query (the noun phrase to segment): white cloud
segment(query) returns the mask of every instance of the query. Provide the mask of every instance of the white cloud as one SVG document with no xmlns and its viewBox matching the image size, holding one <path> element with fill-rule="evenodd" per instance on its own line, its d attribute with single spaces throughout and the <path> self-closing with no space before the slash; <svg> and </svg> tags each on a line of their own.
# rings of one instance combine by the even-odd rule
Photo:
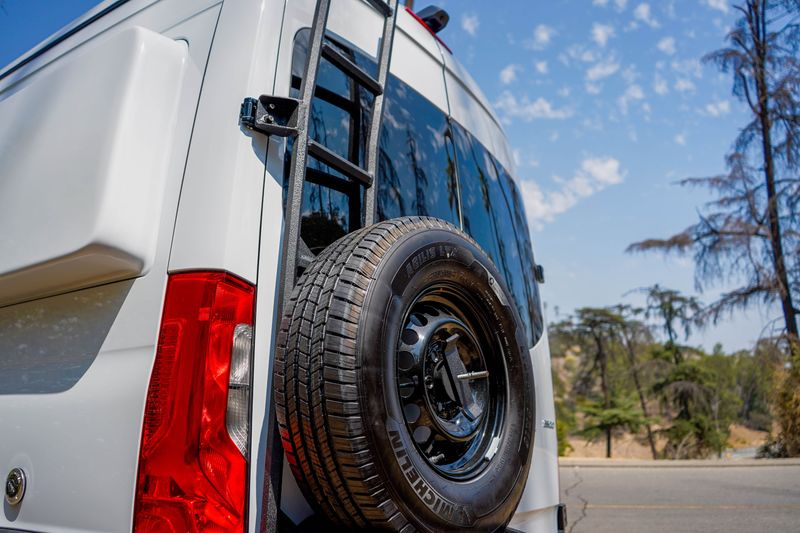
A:
<svg viewBox="0 0 800 533">
<path fill-rule="evenodd" d="M 665 37 L 658 42 L 657 47 L 660 51 L 668 55 L 672 55 L 676 53 L 675 39 L 672 37 Z"/>
<path fill-rule="evenodd" d="M 668 94 L 669 90 L 667 81 L 662 77 L 658 74 L 656 74 L 653 86 L 653 89 L 655 93 L 662 96 Z"/>
<path fill-rule="evenodd" d="M 628 0 L 614 0 L 614 3 L 618 11 L 621 11 L 625 9 Z M 609 0 L 593 0 L 592 3 L 597 6 L 604 7 L 609 6 Z"/>
<path fill-rule="evenodd" d="M 619 70 L 620 66 L 613 58 L 608 58 L 597 63 L 591 67 L 586 72 L 586 79 L 591 82 L 600 80 L 612 75 Z"/>
<path fill-rule="evenodd" d="M 724 13 L 728 12 L 728 0 L 706 0 L 706 4 L 713 9 L 719 10 Z"/>
<path fill-rule="evenodd" d="M 714 117 L 718 117 L 726 115 L 730 112 L 730 102 L 726 100 L 716 100 L 710 103 L 705 106 L 704 110 L 707 115 Z"/>
<path fill-rule="evenodd" d="M 510 64 L 501 70 L 499 74 L 500 80 L 503 84 L 509 84 L 515 81 L 517 76 L 517 72 L 521 69 L 518 65 Z"/>
<path fill-rule="evenodd" d="M 513 149 L 512 154 L 516 167 L 526 166 L 536 168 L 540 166 L 540 161 L 534 157 L 530 156 L 525 157 L 519 149 Z"/>
<path fill-rule="evenodd" d="M 645 3 L 641 3 L 634 9 L 634 18 L 639 21 L 643 22 L 652 28 L 660 27 L 658 21 L 652 16 L 649 4 Z"/>
<path fill-rule="evenodd" d="M 591 34 L 593 41 L 602 47 L 605 47 L 607 43 L 610 38 L 614 37 L 615 33 L 613 26 L 604 24 L 594 23 L 592 27 Z"/>
<path fill-rule="evenodd" d="M 605 186 L 618 184 L 622 182 L 624 177 L 620 170 L 619 160 L 609 157 L 591 158 L 587 159 L 582 162 L 582 170 L 588 174 L 595 182 Z"/>
<path fill-rule="evenodd" d="M 695 90 L 695 84 L 690 80 L 686 78 L 680 78 L 675 82 L 674 87 L 676 91 L 683 92 L 689 92 Z"/>
<path fill-rule="evenodd" d="M 696 59 L 687 59 L 685 60 L 673 60 L 670 64 L 671 69 L 675 72 L 683 76 L 692 76 L 696 78 L 702 78 L 702 64 Z"/>
<path fill-rule="evenodd" d="M 472 36 L 475 36 L 480 23 L 477 15 L 473 14 L 464 14 L 461 19 L 461 23 L 462 29 Z"/>
<path fill-rule="evenodd" d="M 585 89 L 588 94 L 590 94 L 595 95 L 600 93 L 602 89 L 602 86 L 598 84 L 592 83 L 587 82 L 585 85 Z"/>
<path fill-rule="evenodd" d="M 560 53 L 558 57 L 560 62 L 568 66 L 570 65 L 571 61 L 592 62 L 596 61 L 598 58 L 596 51 L 588 49 L 578 44 L 573 44 L 567 48 L 564 52 Z"/>
<path fill-rule="evenodd" d="M 686 143 L 686 138 L 685 134 L 681 133 L 677 134 L 676 134 L 674 138 L 674 142 L 679 145 L 684 146 Z"/>
<path fill-rule="evenodd" d="M 549 69 L 548 70 L 548 65 L 547 61 L 539 61 L 535 63 L 535 68 L 538 73 L 543 74 L 547 74 Z"/>
<path fill-rule="evenodd" d="M 644 93 L 642 89 L 639 85 L 635 84 L 627 87 L 627 88 L 624 94 L 618 98 L 617 102 L 623 114 L 627 114 L 630 104 L 635 101 L 644 100 Z"/>
<path fill-rule="evenodd" d="M 559 120 L 568 118 L 573 115 L 573 111 L 568 108 L 556 108 L 547 100 L 541 97 L 531 102 L 526 95 L 519 100 L 509 91 L 504 91 L 495 103 L 495 107 L 503 116 L 505 120 L 509 122 L 514 118 L 519 118 L 527 122 L 538 119 L 546 119 Z"/>
<path fill-rule="evenodd" d="M 585 130 L 603 131 L 604 126 L 603 122 L 599 116 L 595 115 L 595 116 L 586 118 L 582 121 L 582 125 Z"/>
<path fill-rule="evenodd" d="M 624 69 L 621 74 L 624 79 L 628 85 L 635 83 L 640 76 L 637 70 L 635 65 L 630 65 Z"/>
<path fill-rule="evenodd" d="M 520 187 L 523 199 L 531 226 L 540 230 L 546 222 L 551 222 L 559 215 L 570 209 L 581 200 L 601 191 L 609 186 L 618 184 L 623 181 L 625 173 L 621 171 L 619 161 L 613 157 L 586 158 L 571 179 L 565 180 L 555 177 L 553 178 L 559 185 L 559 189 L 544 191 L 536 182 L 529 180 L 521 180 Z"/>
<path fill-rule="evenodd" d="M 534 30 L 532 39 L 531 39 L 526 42 L 526 47 L 539 50 L 546 48 L 550 43 L 556 32 L 554 28 L 540 23 Z"/>
</svg>

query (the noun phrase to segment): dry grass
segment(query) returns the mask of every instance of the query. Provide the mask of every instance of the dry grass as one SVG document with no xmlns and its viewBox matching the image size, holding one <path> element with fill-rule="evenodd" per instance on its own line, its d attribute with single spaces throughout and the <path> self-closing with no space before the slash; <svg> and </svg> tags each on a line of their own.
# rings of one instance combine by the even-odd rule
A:
<svg viewBox="0 0 800 533">
<path fill-rule="evenodd" d="M 646 438 L 629 435 L 624 435 L 613 439 L 612 446 L 612 454 L 613 458 L 630 459 L 653 459 Z M 758 447 L 766 441 L 767 432 L 758 431 L 734 424 L 731 428 L 731 433 L 728 443 L 728 447 L 734 449 Z M 585 439 L 580 437 L 569 437 L 569 443 L 573 449 L 567 451 L 566 456 L 578 458 L 605 458 L 605 439 L 600 439 L 594 442 L 589 442 Z M 663 440 L 657 440 L 657 449 L 662 449 L 664 444 Z"/>
</svg>

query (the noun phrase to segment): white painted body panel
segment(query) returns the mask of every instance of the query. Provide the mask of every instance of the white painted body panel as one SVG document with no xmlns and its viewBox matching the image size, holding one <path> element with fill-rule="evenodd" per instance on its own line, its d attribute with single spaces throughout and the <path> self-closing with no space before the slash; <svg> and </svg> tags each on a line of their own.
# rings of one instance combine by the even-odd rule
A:
<svg viewBox="0 0 800 533">
<path fill-rule="evenodd" d="M 17 512 L 5 506 L 0 518 L 0 528 L 58 531 L 130 531 L 137 461 L 146 391 L 153 362 L 167 273 L 193 269 L 225 269 L 257 285 L 249 520 L 249 531 L 260 531 L 264 498 L 263 483 L 269 450 L 268 428 L 282 230 L 283 139 L 267 139 L 237 126 L 236 117 L 241 99 L 265 93 L 288 96 L 293 36 L 311 23 L 313 0 L 130 0 L 0 81 L 0 116 L 4 111 L 3 98 L 60 65 L 101 39 L 113 40 L 126 31 L 158 38 L 171 50 L 182 50 L 184 64 L 170 128 L 162 128 L 135 142 L 159 145 L 147 155 L 163 165 L 156 181 L 162 192 L 147 205 L 151 219 L 131 229 L 147 246 L 114 245 L 141 261 L 114 283 L 76 291 L 65 283 L 56 288 L 37 293 L 33 301 L 0 307 L 0 425 L 5 431 L 0 443 L 0 476 L 19 465 L 30 473 L 30 492 Z M 503 132 L 473 80 L 418 22 L 404 11 L 399 14 L 391 71 L 475 134 L 513 174 L 513 164 Z M 529 517 L 522 530 L 552 532 L 558 493 L 555 431 L 541 428 L 541 418 L 554 418 L 547 337 L 531 351 L 536 378 L 537 423 L 533 467 L 520 509 Z M 329 26 L 334 33 L 374 56 L 381 20 L 360 0 L 335 0 Z M 311 512 L 286 469 L 282 505 L 289 516 L 299 521 Z M 32 251 L 50 259 L 58 253 L 38 248 Z M 118 83 L 134 74 L 119 71 Z M 108 0 L 86 16 L 112 5 Z M 0 283 L 0 302 L 8 292 Z M 162 93 L 150 101 L 167 102 Z M 87 198 L 88 209 L 98 207 Z M 75 180 L 80 168 L 67 177 Z"/>
<path fill-rule="evenodd" d="M 159 220 L 177 116 L 176 109 L 188 60 L 188 45 L 140 27 L 133 27 L 96 40 L 36 75 L 27 78 L 5 92 L 0 112 L 0 173 L 3 177 L 0 205 L 0 305 L 146 274 L 154 262 Z"/>
<path fill-rule="evenodd" d="M 530 512 L 554 506 L 559 503 L 558 448 L 555 429 L 545 428 L 543 420 L 556 421 L 553 397 L 550 354 L 546 327 L 544 334 L 531 351 L 535 384 L 536 402 L 536 426 L 531 471 L 518 508 L 518 512 Z"/>
<path fill-rule="evenodd" d="M 508 142 L 499 121 L 483 93 L 467 71 L 453 55 L 444 51 L 443 56 L 451 116 L 458 122 L 465 127 L 490 151 L 512 176 L 516 177 L 515 166 Z"/>
<path fill-rule="evenodd" d="M 0 514 L 0 527 L 36 531 L 131 531 L 135 479 L 145 396 L 154 355 L 175 216 L 188 146 L 205 64 L 218 14 L 213 2 L 193 3 L 166 1 L 158 2 L 132 2 L 121 7 L 0 81 L 0 108 L 5 94 L 71 57 L 101 39 L 113 40 L 118 33 L 151 31 L 163 36 L 181 49 L 188 49 L 178 98 L 174 107 L 174 128 L 159 139 L 167 144 L 160 211 L 153 213 L 155 232 L 150 270 L 136 278 L 0 308 L 0 470 L 3 476 L 13 467 L 22 467 L 28 475 L 28 487 L 23 503 L 13 508 L 5 503 Z M 60 124 L 62 136 L 70 135 L 70 124 Z M 113 118 L 114 109 L 103 109 L 107 119 Z M 43 216 L 39 224 L 47 226 L 51 223 Z M 61 175 L 59 179 L 74 180 L 73 175 Z"/>
<path fill-rule="evenodd" d="M 523 511 L 519 509 L 509 524 L 509 526 L 517 530 L 534 533 L 537 532 L 550 532 L 557 531 L 558 526 L 557 507 L 547 507 L 530 511 Z"/>
<path fill-rule="evenodd" d="M 239 105 L 245 97 L 269 92 L 274 77 L 278 39 L 281 34 L 281 14 L 284 8 L 284 0 L 238 0 L 224 4 L 214 38 L 214 48 L 209 60 L 197 113 L 176 226 L 169 271 L 193 269 L 210 269 L 227 270 L 253 283 L 257 282 L 257 269 L 266 141 L 264 136 L 251 133 L 237 124 Z M 281 225 L 280 211 L 271 213 L 273 224 Z"/>
</svg>

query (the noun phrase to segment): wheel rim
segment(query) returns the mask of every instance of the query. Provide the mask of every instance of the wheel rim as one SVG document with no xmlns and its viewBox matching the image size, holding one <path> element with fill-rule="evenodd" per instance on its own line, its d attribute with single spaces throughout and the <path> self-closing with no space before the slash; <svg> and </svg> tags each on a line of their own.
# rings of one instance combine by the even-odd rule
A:
<svg viewBox="0 0 800 533">
<path fill-rule="evenodd" d="M 506 403 L 506 372 L 498 340 L 484 317 L 489 314 L 477 300 L 460 287 L 449 284 L 438 284 L 425 290 L 409 308 L 396 346 L 397 392 L 403 410 L 406 426 L 419 453 L 439 473 L 447 477 L 462 479 L 477 476 L 492 459 L 502 439 L 501 429 Z M 484 354 L 498 354 L 492 358 Z"/>
</svg>

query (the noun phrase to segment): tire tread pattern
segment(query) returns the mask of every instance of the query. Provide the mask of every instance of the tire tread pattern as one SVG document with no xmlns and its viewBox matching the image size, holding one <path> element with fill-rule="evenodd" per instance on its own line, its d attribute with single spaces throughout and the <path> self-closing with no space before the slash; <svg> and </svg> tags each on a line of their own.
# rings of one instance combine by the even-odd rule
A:
<svg viewBox="0 0 800 533">
<path fill-rule="evenodd" d="M 361 363 L 357 353 L 358 322 L 367 293 L 381 259 L 400 238 L 409 233 L 430 229 L 444 229 L 457 232 L 470 241 L 474 241 L 449 223 L 430 217 L 402 217 L 354 231 L 332 244 L 320 254 L 299 279 L 286 306 L 278 336 L 275 369 L 275 397 L 278 426 L 289 465 L 307 499 L 337 525 L 348 529 L 372 527 L 407 532 L 415 529 L 405 518 L 391 499 L 371 449 L 359 400 L 358 377 Z"/>
</svg>

